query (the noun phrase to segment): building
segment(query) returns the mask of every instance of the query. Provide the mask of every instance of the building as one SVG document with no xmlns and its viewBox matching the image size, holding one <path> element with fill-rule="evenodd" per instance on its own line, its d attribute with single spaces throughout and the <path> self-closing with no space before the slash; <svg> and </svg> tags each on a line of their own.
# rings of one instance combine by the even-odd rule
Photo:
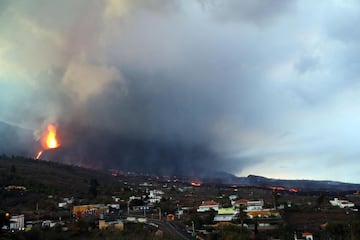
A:
<svg viewBox="0 0 360 240">
<path fill-rule="evenodd" d="M 249 211 L 254 211 L 263 209 L 264 203 L 264 201 L 262 200 L 251 200 L 250 202 L 250 199 L 247 203 L 246 208 L 247 206 L 246 210 Z"/>
<path fill-rule="evenodd" d="M 134 206 L 132 207 L 133 211 L 142 212 L 147 211 L 145 212 L 150 211 L 153 209 L 153 206 L 151 205 L 143 205 L 139 206 Z"/>
<path fill-rule="evenodd" d="M 219 203 L 216 202 L 212 200 L 210 201 L 203 201 L 201 205 L 198 207 L 197 212 L 203 212 L 212 211 L 210 210 L 218 211 L 219 207 Z"/>
<path fill-rule="evenodd" d="M 10 217 L 9 222 L 10 222 L 9 227 L 10 230 L 24 230 L 25 228 L 24 221 L 25 223 L 24 219 L 24 215 L 22 214 L 20 215 L 15 215 Z"/>
<path fill-rule="evenodd" d="M 254 211 L 263 209 L 264 203 L 264 201 L 262 200 L 254 200 L 240 199 L 236 201 L 235 201 L 233 205 L 236 208 L 242 208 L 247 211 Z"/>
<path fill-rule="evenodd" d="M 232 208 L 221 208 L 218 210 L 218 214 L 214 217 L 214 222 L 228 222 L 232 221 L 236 219 L 237 215 L 238 212 Z"/>
<path fill-rule="evenodd" d="M 294 240 L 313 240 L 313 236 L 312 233 L 308 232 L 304 232 L 303 234 L 302 232 L 302 238 L 298 238 L 296 233 L 294 233 Z"/>
<path fill-rule="evenodd" d="M 109 228 L 113 228 L 121 231 L 124 230 L 124 224 L 123 222 L 119 220 L 106 222 L 105 220 L 99 220 L 99 229 L 101 230 Z"/>
<path fill-rule="evenodd" d="M 337 198 L 333 198 L 335 199 L 329 201 L 332 206 L 339 206 L 341 208 L 350 208 L 355 206 L 355 204 L 349 201 L 345 200 L 341 200 Z"/>
<path fill-rule="evenodd" d="M 238 197 L 237 195 L 231 195 L 230 194 L 229 199 L 231 203 L 231 205 L 234 205 Z"/>
<path fill-rule="evenodd" d="M 162 196 L 164 193 L 163 191 L 159 190 L 150 190 L 149 192 L 148 199 L 149 197 L 148 201 L 151 203 L 159 203 L 161 200 Z"/>
<path fill-rule="evenodd" d="M 46 220 L 44 221 L 43 221 L 41 225 L 42 225 L 42 228 L 53 228 L 56 224 L 57 223 L 50 220 Z"/>
<path fill-rule="evenodd" d="M 175 215 L 173 214 L 168 214 L 166 217 L 167 221 L 174 221 L 175 219 Z"/>
<path fill-rule="evenodd" d="M 247 215 L 250 219 L 259 218 L 277 218 L 281 216 L 279 211 L 278 210 L 270 209 L 264 209 L 262 210 L 250 211 L 246 213 Z"/>
<path fill-rule="evenodd" d="M 109 207 L 103 204 L 95 204 L 91 205 L 85 205 L 73 206 L 72 212 L 74 217 L 79 218 L 90 216 L 96 217 L 100 217 L 109 213 Z"/>
</svg>

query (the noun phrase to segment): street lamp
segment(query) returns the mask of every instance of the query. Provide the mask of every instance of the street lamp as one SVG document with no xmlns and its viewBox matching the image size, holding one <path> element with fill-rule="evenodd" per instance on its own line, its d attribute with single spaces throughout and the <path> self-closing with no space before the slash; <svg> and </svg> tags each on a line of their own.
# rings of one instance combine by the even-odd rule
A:
<svg viewBox="0 0 360 240">
<path fill-rule="evenodd" d="M 161 220 L 161 209 L 162 208 L 158 207 L 159 211 L 159 220 Z"/>
<path fill-rule="evenodd" d="M 196 236 L 195 232 L 194 221 L 190 221 L 192 222 L 192 236 L 195 237 Z"/>
</svg>

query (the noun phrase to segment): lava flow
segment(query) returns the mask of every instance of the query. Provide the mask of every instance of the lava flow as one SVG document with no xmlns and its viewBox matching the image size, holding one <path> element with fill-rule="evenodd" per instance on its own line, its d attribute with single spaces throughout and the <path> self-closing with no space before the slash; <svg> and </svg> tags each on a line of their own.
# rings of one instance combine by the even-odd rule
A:
<svg viewBox="0 0 360 240">
<path fill-rule="evenodd" d="M 47 132 L 42 136 L 41 143 L 44 150 L 43 150 L 40 150 L 37 154 L 35 158 L 37 160 L 39 159 L 43 152 L 45 150 L 50 149 L 54 149 L 59 147 L 60 145 L 57 139 L 56 134 L 56 128 L 54 125 L 50 124 L 49 124 L 47 128 Z"/>
<path fill-rule="evenodd" d="M 43 152 L 42 150 L 38 152 L 35 158 L 37 161 L 39 159 Z"/>
</svg>

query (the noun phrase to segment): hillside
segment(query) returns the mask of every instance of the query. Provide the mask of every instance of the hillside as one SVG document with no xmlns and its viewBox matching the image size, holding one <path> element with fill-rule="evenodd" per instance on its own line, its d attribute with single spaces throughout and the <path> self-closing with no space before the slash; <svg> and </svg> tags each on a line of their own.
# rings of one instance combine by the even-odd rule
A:
<svg viewBox="0 0 360 240">
<path fill-rule="evenodd" d="M 61 164 L 53 162 L 42 161 L 21 157 L 10 157 L 3 155 L 0 158 L 0 187 L 3 188 L 10 185 L 17 185 L 26 187 L 27 190 L 34 192 L 50 195 L 57 195 L 59 194 L 68 196 L 75 195 L 79 196 L 88 194 L 90 181 L 95 180 L 99 183 L 99 187 L 104 189 L 113 187 L 115 181 L 111 176 L 111 175 L 104 172 L 68 165 Z"/>
</svg>

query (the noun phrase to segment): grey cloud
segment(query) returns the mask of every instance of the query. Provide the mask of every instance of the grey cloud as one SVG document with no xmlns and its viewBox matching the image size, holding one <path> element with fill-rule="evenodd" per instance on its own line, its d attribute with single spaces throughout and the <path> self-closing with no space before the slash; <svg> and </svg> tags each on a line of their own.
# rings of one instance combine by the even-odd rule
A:
<svg viewBox="0 0 360 240">
<path fill-rule="evenodd" d="M 319 60 L 317 57 L 309 56 L 303 56 L 295 65 L 295 67 L 300 74 L 303 74 L 309 71 L 311 71 L 316 70 L 319 65 Z"/>
<path fill-rule="evenodd" d="M 204 7 L 204 9 L 208 10 L 212 13 L 215 18 L 221 21 L 242 21 L 255 24 L 262 26 L 267 25 L 275 20 L 281 16 L 286 15 L 291 11 L 295 4 L 295 1 L 277 0 L 265 0 L 267 1 L 257 0 L 250 1 L 244 0 L 237 1 L 229 0 L 198 0 Z"/>
<path fill-rule="evenodd" d="M 353 85 L 353 81 L 345 81 L 344 76 L 356 76 L 356 68 L 345 68 L 346 60 L 356 62 L 356 54 L 350 54 L 354 47 L 339 48 L 334 38 L 316 31 L 323 28 L 325 20 L 314 27 L 302 12 L 313 9 L 313 3 L 282 1 L 201 1 L 203 9 L 198 2 L 176 1 L 125 1 L 112 1 L 10 2 L 2 19 L 8 20 L 6 26 L 0 30 L 0 42 L 10 43 L 0 50 L 0 63 L 7 63 L 0 70 L 0 121 L 34 130 L 35 135 L 30 137 L 27 129 L 21 144 L 26 149 L 8 148 L 9 152 L 18 151 L 32 156 L 40 147 L 36 137 L 49 122 L 57 124 L 61 148 L 43 153 L 46 159 L 87 166 L 106 168 L 117 168 L 171 174 L 196 173 L 200 171 L 222 170 L 236 173 L 251 167 L 268 166 L 269 159 L 285 159 L 297 156 L 304 150 L 304 156 L 316 156 L 318 149 L 327 149 L 321 136 L 331 136 L 327 128 L 315 132 L 325 122 L 336 124 L 331 116 L 326 121 L 316 113 L 323 109 L 323 114 L 333 110 L 336 98 Z M 9 140 L 13 134 L 6 123 L 2 128 Z M 18 145 L 22 130 L 16 130 L 13 146 Z M 284 132 L 290 133 L 282 138 Z"/>
</svg>

